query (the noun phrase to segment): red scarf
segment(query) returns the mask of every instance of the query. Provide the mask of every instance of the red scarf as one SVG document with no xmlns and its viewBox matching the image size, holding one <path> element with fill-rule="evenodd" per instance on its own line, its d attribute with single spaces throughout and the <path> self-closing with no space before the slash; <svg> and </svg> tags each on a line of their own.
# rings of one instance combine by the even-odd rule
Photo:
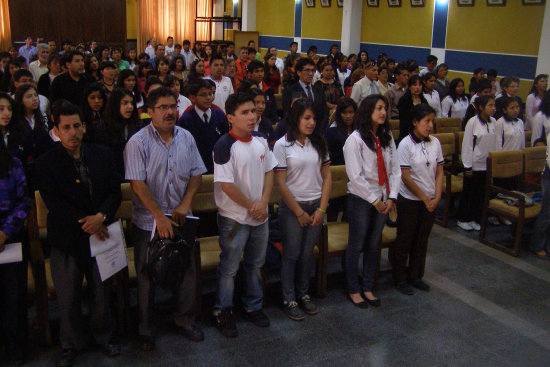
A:
<svg viewBox="0 0 550 367">
<path fill-rule="evenodd" d="M 378 181 L 380 186 L 381 186 L 385 185 L 387 193 L 389 196 L 390 192 L 389 183 L 385 165 L 380 142 L 379 138 L 376 135 L 375 137 L 377 153 L 378 176 Z"/>
</svg>

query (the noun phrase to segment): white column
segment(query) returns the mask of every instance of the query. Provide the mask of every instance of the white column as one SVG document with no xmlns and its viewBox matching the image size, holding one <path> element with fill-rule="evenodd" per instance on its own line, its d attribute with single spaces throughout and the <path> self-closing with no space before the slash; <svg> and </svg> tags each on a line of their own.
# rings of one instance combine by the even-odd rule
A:
<svg viewBox="0 0 550 367">
<path fill-rule="evenodd" d="M 542 27 L 539 48 L 537 64 L 536 74 L 546 74 L 550 72 L 550 4 L 545 5 L 543 25 Z"/>
<path fill-rule="evenodd" d="M 213 16 L 216 17 L 223 17 L 224 13 L 224 0 L 215 0 L 214 5 L 214 12 Z M 223 39 L 223 23 L 221 22 L 217 22 L 215 23 L 214 24 L 214 39 L 219 40 Z"/>
<path fill-rule="evenodd" d="M 344 0 L 341 37 L 341 51 L 346 55 L 357 52 L 360 47 L 362 16 L 362 8 L 364 0 Z"/>
<path fill-rule="evenodd" d="M 242 31 L 256 31 L 256 0 L 242 0 Z"/>
</svg>

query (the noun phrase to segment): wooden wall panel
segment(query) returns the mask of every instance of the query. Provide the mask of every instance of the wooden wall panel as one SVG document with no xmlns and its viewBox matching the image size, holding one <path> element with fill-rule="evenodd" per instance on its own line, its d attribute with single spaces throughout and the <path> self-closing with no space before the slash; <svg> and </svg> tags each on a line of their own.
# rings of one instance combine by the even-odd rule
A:
<svg viewBox="0 0 550 367">
<path fill-rule="evenodd" d="M 124 0 L 9 0 L 9 6 L 12 37 L 13 42 L 23 41 L 26 35 L 30 34 L 34 38 L 40 36 L 48 40 L 55 39 L 59 49 L 61 40 L 69 39 L 76 43 L 95 41 L 101 43 L 125 45 L 126 39 L 126 4 Z"/>
</svg>

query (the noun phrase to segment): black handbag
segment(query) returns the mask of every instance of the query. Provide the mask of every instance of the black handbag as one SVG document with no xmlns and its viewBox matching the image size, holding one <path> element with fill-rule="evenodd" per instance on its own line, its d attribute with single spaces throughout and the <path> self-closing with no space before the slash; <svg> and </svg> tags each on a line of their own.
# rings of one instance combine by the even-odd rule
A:
<svg viewBox="0 0 550 367">
<path fill-rule="evenodd" d="M 195 245 L 195 241 L 193 237 L 187 236 L 183 233 L 185 227 L 173 227 L 174 233 L 174 238 L 161 239 L 157 231 L 147 247 L 145 266 L 145 270 L 153 284 L 162 288 L 172 290 L 176 288 L 183 282 L 185 274 L 191 264 L 193 251 Z"/>
</svg>

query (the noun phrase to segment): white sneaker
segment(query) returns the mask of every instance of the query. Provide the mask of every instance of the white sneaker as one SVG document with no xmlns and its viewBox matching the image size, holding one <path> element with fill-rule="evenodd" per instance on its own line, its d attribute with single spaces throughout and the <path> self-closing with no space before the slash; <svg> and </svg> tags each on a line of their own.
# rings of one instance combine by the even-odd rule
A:
<svg viewBox="0 0 550 367">
<path fill-rule="evenodd" d="M 480 224 L 474 221 L 473 221 L 469 222 L 469 223 L 473 230 L 478 231 L 480 231 L 481 227 Z"/>
<path fill-rule="evenodd" d="M 511 224 L 513 223 L 509 220 L 503 217 L 499 217 L 500 220 L 502 224 L 506 225 L 507 226 L 513 225 Z"/>
<path fill-rule="evenodd" d="M 471 224 L 473 222 L 465 222 L 457 221 L 457 226 L 463 230 L 468 231 L 474 230 Z"/>
<path fill-rule="evenodd" d="M 500 222 L 497 217 L 493 216 L 489 216 L 488 218 L 488 222 L 492 225 L 496 226 L 500 225 Z"/>
</svg>

